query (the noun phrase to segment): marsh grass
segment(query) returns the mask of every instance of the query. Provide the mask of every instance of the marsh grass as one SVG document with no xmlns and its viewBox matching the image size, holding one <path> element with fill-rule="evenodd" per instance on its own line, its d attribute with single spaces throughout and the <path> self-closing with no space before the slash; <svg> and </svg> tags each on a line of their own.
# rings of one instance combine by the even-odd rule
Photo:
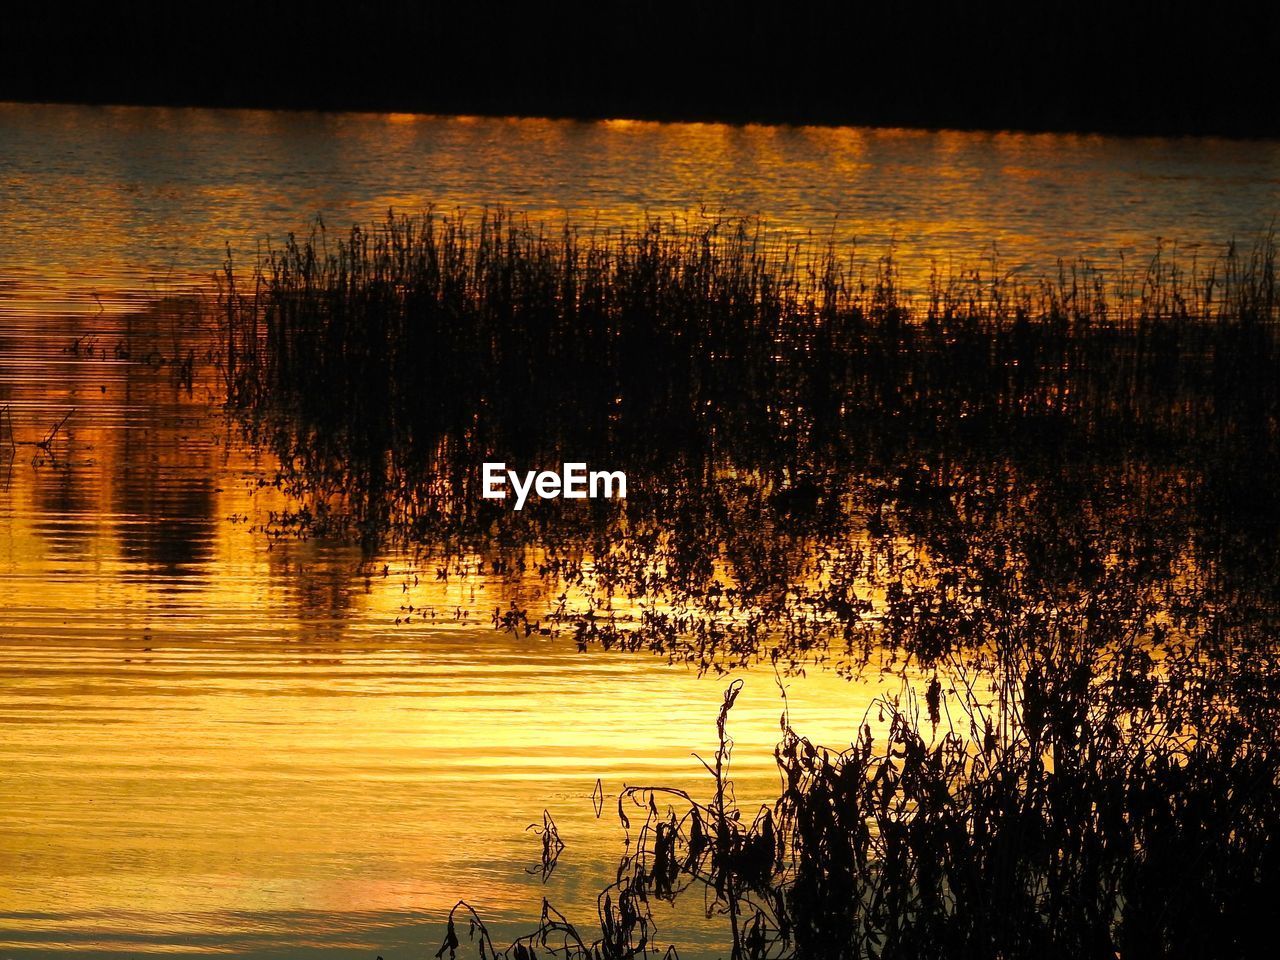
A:
<svg viewBox="0 0 1280 960">
<path fill-rule="evenodd" d="M 781 239 L 748 221 L 650 221 L 631 232 L 549 230 L 495 210 L 478 217 L 395 218 L 332 243 L 323 230 L 264 257 L 246 279 L 228 262 L 221 299 L 225 386 L 246 431 L 280 458 L 278 483 L 306 505 L 280 524 L 287 533 L 343 535 L 429 554 L 441 577 L 466 570 L 546 580 L 559 600 L 546 610 L 494 609 L 493 626 L 527 636 L 569 631 L 582 647 L 648 649 L 710 671 L 766 657 L 784 671 L 818 664 L 848 671 L 910 667 L 930 682 L 872 705 L 888 732 L 876 740 L 864 723 L 844 747 L 820 748 L 781 721 L 779 800 L 755 813 L 739 809 L 731 790 L 729 720 L 738 687 L 726 694 L 706 798 L 660 786 L 628 787 L 618 801 L 628 843 L 589 934 L 545 903 L 538 927 L 501 952 L 465 902 L 453 912 L 441 955 L 478 948 L 485 957 L 631 958 L 655 953 L 654 901 L 700 897 L 723 924 L 731 958 L 1244 957 L 1268 922 L 1268 897 L 1279 887 L 1280 773 L 1276 624 L 1280 622 L 1280 362 L 1275 238 L 1199 261 L 1162 246 L 1140 269 L 1064 264 L 1052 278 L 1018 282 L 994 265 L 933 275 L 925 290 L 908 295 L 893 255 L 867 261 L 836 245 Z M 552 467 L 569 458 L 629 472 L 627 501 L 539 504 L 519 514 L 480 497 L 480 462 Z"/>
<path fill-rule="evenodd" d="M 755 221 L 651 220 L 630 231 L 549 229 L 498 210 L 467 216 L 395 217 L 332 242 L 323 228 L 261 258 L 246 278 L 228 261 L 222 285 L 223 371 L 230 399 L 254 439 L 272 448 L 283 465 L 276 482 L 305 504 L 278 524 L 284 533 L 334 534 L 437 552 L 445 569 L 466 570 L 450 558 L 478 557 L 514 577 L 533 572 L 588 594 L 574 609 L 496 611 L 495 622 L 570 629 L 582 645 L 643 647 L 712 664 L 711 650 L 736 663 L 763 649 L 819 657 L 834 639 L 852 659 L 889 633 L 932 655 L 981 635 L 979 610 L 949 636 L 932 626 L 937 606 L 972 608 L 983 577 L 1043 568 L 1059 554 L 1079 589 L 1119 561 L 1148 586 L 1195 592 L 1210 580 L 1221 595 L 1257 589 L 1256 570 L 1274 568 L 1280 509 L 1274 487 L 1280 402 L 1275 239 L 1199 261 L 1161 247 L 1140 269 L 1064 264 L 1053 278 L 1015 282 L 994 263 L 934 275 L 923 294 L 906 294 L 893 256 L 861 261 L 853 248 L 773 236 Z M 518 514 L 479 495 L 481 462 L 552 466 L 569 457 L 628 471 L 633 490 L 625 502 L 537 505 Z M 629 621 L 612 613 L 615 596 L 641 604 Z M 895 584 L 885 596 L 868 596 L 870 581 Z M 986 550 L 992 565 L 984 574 L 970 561 Z"/>
<path fill-rule="evenodd" d="M 1233 245 L 1205 264 L 1159 249 L 1142 270 L 1101 271 L 1084 262 L 1061 266 L 1055 278 L 1024 282 L 1001 273 L 998 265 L 933 275 L 923 296 L 905 295 L 893 255 L 860 262 L 854 248 L 774 237 L 750 221 L 650 221 L 633 231 L 549 231 L 497 210 L 479 216 L 394 217 L 331 244 L 324 228 L 259 260 L 247 285 L 228 259 L 224 275 L 225 377 L 235 403 L 281 406 L 349 440 L 351 424 L 386 424 L 373 440 L 424 442 L 481 419 L 479 442 L 530 443 L 571 435 L 586 447 L 626 440 L 656 423 L 705 435 L 708 425 L 748 430 L 746 418 L 768 413 L 756 428 L 784 442 L 787 408 L 829 414 L 833 397 L 845 416 L 903 418 L 907 425 L 1041 428 L 1064 416 L 1096 440 L 1123 425 L 1158 433 L 1175 417 L 1177 433 L 1226 426 L 1246 383 L 1274 402 L 1267 363 L 1273 359 L 1277 298 L 1274 238 L 1267 236 L 1245 255 Z"/>
<path fill-rule="evenodd" d="M 599 897 L 598 935 L 592 939 L 545 903 L 539 926 L 503 951 L 496 951 L 481 920 L 464 901 L 453 911 L 439 957 L 480 945 L 482 956 L 612 958 L 659 955 L 652 904 L 692 899 L 722 921 L 724 953 L 735 960 L 804 957 L 948 958 L 1247 957 L 1270 936 L 1270 900 L 1279 880 L 1280 758 L 1274 736 L 1275 705 L 1264 728 L 1243 722 L 1199 667 L 1181 662 L 1154 673 L 1143 649 L 1133 645 L 1100 659 L 1092 647 L 1005 650 L 990 690 L 979 693 L 965 667 L 918 698 L 910 689 L 870 705 L 888 733 L 878 742 L 868 721 L 844 750 L 817 746 L 792 729 L 785 711 L 776 756 L 783 789 L 777 801 L 753 811 L 737 806 L 729 772 L 732 745 L 727 723 L 741 683 L 729 686 L 717 723 L 718 741 L 706 797 L 662 786 L 627 786 L 618 797 L 617 815 L 628 834 L 616 879 Z"/>
</svg>

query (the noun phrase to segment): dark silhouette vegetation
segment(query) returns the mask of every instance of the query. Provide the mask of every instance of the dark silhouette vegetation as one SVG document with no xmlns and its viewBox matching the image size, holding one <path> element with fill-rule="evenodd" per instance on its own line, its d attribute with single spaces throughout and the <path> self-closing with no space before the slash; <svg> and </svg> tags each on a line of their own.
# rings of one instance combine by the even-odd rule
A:
<svg viewBox="0 0 1280 960">
<path fill-rule="evenodd" d="M 615 880 L 599 896 L 598 933 L 586 933 L 545 901 L 538 926 L 506 948 L 496 948 L 481 918 L 464 900 L 452 910 L 438 957 L 564 958 L 571 960 L 679 955 L 675 947 L 659 948 L 652 905 L 692 899 L 724 923 L 723 956 L 739 960 L 774 958 L 1042 958 L 1249 957 L 1268 934 L 1270 893 L 1280 877 L 1274 841 L 1280 806 L 1275 735 L 1250 724 L 1275 722 L 1274 707 L 1243 721 L 1197 668 L 1153 672 L 1146 651 L 1127 643 L 1098 660 L 1098 646 L 1033 648 L 1019 643 L 1003 649 L 991 692 L 981 696 L 963 670 L 919 699 L 909 695 L 872 703 L 867 719 L 888 723 L 881 737 L 865 724 L 843 750 L 818 747 L 792 729 L 785 713 L 776 757 L 783 788 L 777 801 L 751 811 L 734 800 L 727 717 L 740 691 L 740 680 L 726 691 L 706 796 L 660 786 L 627 786 L 618 797 L 617 815 L 628 835 Z"/>
<path fill-rule="evenodd" d="M 908 294 L 892 252 L 866 261 L 846 247 L 774 235 L 754 221 L 658 221 L 620 232 L 548 228 L 493 210 L 480 215 L 401 217 L 333 239 L 319 230 L 222 277 L 219 360 L 231 407 L 251 436 L 280 460 L 279 482 L 302 506 L 277 520 L 276 535 L 350 536 L 379 551 L 397 545 L 446 576 L 541 577 L 556 602 L 493 612 L 497 628 L 571 634 L 584 649 L 646 649 L 714 671 L 764 657 L 780 670 L 901 671 L 901 691 L 875 702 L 844 745 L 814 745 L 781 718 L 778 801 L 755 811 L 738 808 L 732 791 L 730 723 L 737 685 L 727 692 L 705 797 L 652 784 L 624 789 L 617 808 L 629 840 L 591 926 L 545 905 L 539 925 L 501 953 L 465 902 L 454 911 L 441 955 L 608 958 L 660 955 L 653 904 L 689 900 L 723 920 L 725 955 L 744 958 L 1245 957 L 1269 923 L 1268 899 L 1279 881 L 1280 757 L 1276 632 L 1280 577 L 1280 394 L 1275 238 L 1195 260 L 1161 248 L 1140 265 L 1107 270 L 1076 262 L 1041 280 L 1013 281 L 993 263 L 942 273 Z M 539 502 L 518 513 L 478 495 L 481 461 L 557 465 L 571 455 L 629 472 L 626 501 Z M 562 856 L 544 821 L 544 871 Z"/>
</svg>

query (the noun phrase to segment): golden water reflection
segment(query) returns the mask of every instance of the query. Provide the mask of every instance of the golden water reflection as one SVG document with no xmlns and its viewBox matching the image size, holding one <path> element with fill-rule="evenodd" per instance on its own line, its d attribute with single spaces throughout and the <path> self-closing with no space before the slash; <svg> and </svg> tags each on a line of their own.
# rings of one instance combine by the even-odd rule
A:
<svg viewBox="0 0 1280 960">
<path fill-rule="evenodd" d="M 1108 266 L 1152 254 L 1158 237 L 1187 249 L 1253 238 L 1280 212 L 1280 144 L 1273 142 L 696 124 L 0 104 L 0 224 L 0 279 L 10 301 L 40 312 L 128 310 L 154 294 L 206 279 L 222 263 L 228 243 L 242 261 L 322 215 L 334 230 L 383 219 L 388 208 L 414 213 L 428 204 L 473 209 L 500 203 L 546 222 L 633 226 L 643 215 L 760 215 L 779 230 L 856 239 L 873 259 L 895 243 L 917 291 L 926 283 L 931 261 L 978 260 L 998 249 L 1001 271 L 1051 272 L 1058 259 L 1086 256 Z"/>
<path fill-rule="evenodd" d="M 641 655 L 577 651 L 571 639 L 494 632 L 487 612 L 539 587 L 485 578 L 420 584 L 413 602 L 440 615 L 399 625 L 406 561 L 321 541 L 271 540 L 257 529 L 279 498 L 257 481 L 270 467 L 241 443 L 217 406 L 215 371 L 188 386 L 165 359 L 190 317 L 157 297 L 206 280 L 231 244 L 242 259 L 322 213 L 336 229 L 398 209 L 506 204 L 545 219 L 632 225 L 642 214 L 759 213 L 781 229 L 857 238 L 872 257 L 896 240 L 918 287 L 932 258 L 981 254 L 998 244 L 1007 269 L 1043 270 L 1061 256 L 1088 255 L 1113 265 L 1121 252 L 1148 254 L 1159 236 L 1193 246 L 1253 235 L 1280 207 L 1280 145 L 993 134 L 0 105 L 0 410 L 0 450 L 11 418 L 14 456 L 0 455 L 0 951 L 6 955 L 127 955 L 145 952 L 404 957 L 435 949 L 444 912 L 462 895 L 494 922 L 495 940 L 528 927 L 544 894 L 576 921 L 591 921 L 597 892 L 612 873 L 621 833 L 609 809 L 597 820 L 589 797 L 598 776 L 611 795 L 625 783 L 697 784 L 695 751 L 710 752 L 723 683 Z M 740 800 L 765 800 L 777 786 L 771 756 L 782 706 L 771 671 L 751 670 L 732 723 Z M 819 743 L 847 743 L 879 684 L 817 672 L 788 681 L 794 725 Z M 549 809 L 568 846 L 547 886 L 526 871 L 538 856 L 538 840 L 523 830 Z M 712 954 L 718 928 L 682 915 L 663 930 Z M 46 450 L 35 445 L 70 412 Z"/>
<path fill-rule="evenodd" d="M 571 637 L 520 636 L 493 630 L 486 618 L 495 606 L 533 599 L 542 585 L 474 577 L 406 586 L 413 572 L 399 555 L 363 558 L 357 548 L 319 540 L 269 539 L 257 527 L 283 503 L 278 492 L 257 482 L 271 466 L 239 442 L 217 405 L 211 368 L 188 389 L 171 364 L 156 361 L 174 306 L 92 322 L 93 345 L 84 340 L 87 319 L 8 315 L 0 332 L 0 405 L 11 413 L 17 454 L 7 459 L 0 501 L 0 724 L 0 948 L 6 955 L 225 952 L 235 955 L 413 956 L 440 939 L 440 920 L 465 895 L 503 934 L 534 921 L 544 894 L 577 921 L 593 920 L 596 893 L 612 874 L 622 837 L 612 806 L 597 820 L 590 797 L 598 777 L 609 796 L 628 783 L 700 784 L 695 752 L 710 753 L 724 683 L 640 654 L 578 652 Z M 733 719 L 739 796 L 749 802 L 777 796 L 772 754 L 783 706 L 771 670 L 753 670 Z M 820 741 L 847 742 L 860 722 L 877 685 L 819 672 L 788 680 L 794 722 Z M 538 860 L 538 841 L 525 830 L 546 808 L 557 821 L 568 849 L 547 886 L 526 870 Z M 686 943 L 719 943 L 720 926 L 685 914 L 667 919 L 666 931 Z M 435 617 L 396 623 L 407 596 Z M 69 411 L 74 411 L 46 450 L 33 445 Z"/>
</svg>

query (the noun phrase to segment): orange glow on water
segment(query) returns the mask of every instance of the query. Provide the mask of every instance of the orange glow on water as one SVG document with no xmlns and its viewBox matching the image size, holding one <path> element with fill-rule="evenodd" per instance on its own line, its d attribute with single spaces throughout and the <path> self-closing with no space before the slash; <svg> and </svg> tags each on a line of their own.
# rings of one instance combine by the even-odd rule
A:
<svg viewBox="0 0 1280 960">
<path fill-rule="evenodd" d="M 261 480 L 274 466 L 244 444 L 217 403 L 217 371 L 203 358 L 190 392 L 165 362 L 193 315 L 162 296 L 207 289 L 230 243 L 239 265 L 322 213 L 332 232 L 400 210 L 506 205 L 543 221 L 633 227 L 643 216 L 760 215 L 779 231 L 851 239 L 872 259 L 897 242 L 909 285 L 922 286 L 935 258 L 980 258 L 997 245 L 1004 270 L 1038 270 L 1081 253 L 1113 264 L 1121 251 L 1149 252 L 1157 235 L 1210 245 L 1255 230 L 1257 212 L 1280 209 L 1280 146 L 945 132 L 504 119 L 0 105 L 0 134 L 9 162 L 0 213 L 0 407 L 12 415 L 18 455 L 0 463 L 0 699 L 0 950 L 264 953 L 286 941 L 332 956 L 411 950 L 439 941 L 442 915 L 462 895 L 501 925 L 534 916 L 544 894 L 577 921 L 593 918 L 599 881 L 614 869 L 620 835 L 610 808 L 596 820 L 589 797 L 598 776 L 611 795 L 625 783 L 702 784 L 695 753 L 714 749 L 714 719 L 727 678 L 703 678 L 640 654 L 578 653 L 570 637 L 525 637 L 490 629 L 488 612 L 546 587 L 485 577 L 436 583 L 395 553 L 366 558 L 352 545 L 264 536 L 260 525 L 286 501 Z M 782 705 L 771 669 L 753 669 L 732 720 L 739 799 L 746 805 L 777 794 L 772 754 Z M 794 725 L 820 743 L 848 743 L 880 685 L 817 671 L 789 682 Z M 548 809 L 569 844 L 561 867 L 545 887 L 525 869 L 538 858 L 530 825 Z M 683 917 L 707 955 L 718 928 Z M 47 456 L 33 445 L 72 410 Z M 432 614 L 401 622 L 407 602 Z"/>
<path fill-rule="evenodd" d="M 582 920 L 594 916 L 596 881 L 612 871 L 621 838 L 611 807 L 597 820 L 589 797 L 598 777 L 608 794 L 637 781 L 701 785 L 695 753 L 710 751 L 723 683 L 635 654 L 578 653 L 571 637 L 526 637 L 491 629 L 487 612 L 543 589 L 488 579 L 413 582 L 404 558 L 393 554 L 364 561 L 354 546 L 264 537 L 256 528 L 286 501 L 256 481 L 272 468 L 238 441 L 211 397 L 214 371 L 204 366 L 190 394 L 155 360 L 174 316 L 163 308 L 109 319 L 5 317 L 0 339 L 0 404 L 11 408 L 19 451 L 0 496 L 0 716 L 4 716 L 0 810 L 0 950 L 35 940 L 43 949 L 193 952 L 209 942 L 250 954 L 288 939 L 321 952 L 383 950 L 438 940 L 443 915 L 463 895 L 495 918 L 528 918 L 543 894 Z M 770 669 L 748 671 L 748 693 L 734 717 L 740 797 L 763 800 L 777 787 L 772 758 L 781 704 Z M 850 738 L 876 687 L 819 673 L 792 683 L 796 721 L 836 742 Z M 571 847 L 547 888 L 525 870 L 538 856 L 525 828 L 548 809 Z M 46 458 L 28 444 L 71 407 L 75 411 Z M 675 928 L 714 939 L 717 927 L 688 918 Z M 399 624 L 407 601 L 433 615 Z M 23 917 L 46 916 L 34 935 Z"/>
</svg>

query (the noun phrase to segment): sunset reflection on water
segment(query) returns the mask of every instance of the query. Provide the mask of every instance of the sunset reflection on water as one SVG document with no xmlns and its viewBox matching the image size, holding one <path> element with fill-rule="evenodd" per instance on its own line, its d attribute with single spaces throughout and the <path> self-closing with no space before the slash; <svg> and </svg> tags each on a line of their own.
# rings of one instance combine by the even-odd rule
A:
<svg viewBox="0 0 1280 960">
<path fill-rule="evenodd" d="M 0 337 L 0 404 L 10 408 L 18 445 L 0 500 L 0 633 L 6 667 L 0 683 L 4 788 L 0 796 L 0 950 L 90 954 L 148 950 L 266 955 L 288 942 L 290 955 L 399 954 L 439 941 L 441 918 L 461 895 L 483 907 L 499 932 L 528 921 L 544 894 L 581 921 L 594 917 L 596 883 L 610 872 L 621 835 L 611 806 L 596 820 L 590 797 L 598 777 L 611 795 L 627 782 L 700 784 L 695 752 L 712 749 L 716 708 L 726 679 L 704 678 L 641 654 L 579 653 L 571 637 L 524 637 L 492 629 L 489 612 L 545 590 L 535 576 L 521 585 L 490 577 L 437 582 L 425 575 L 410 597 L 435 617 L 401 624 L 409 560 L 397 554 L 364 558 L 356 546 L 265 537 L 259 527 L 285 498 L 257 481 L 271 471 L 211 402 L 216 376 L 205 364 L 190 393 L 153 354 L 170 334 L 175 305 L 107 320 L 6 317 Z M 740 794 L 763 801 L 777 785 L 772 758 L 782 704 L 771 670 L 749 671 L 749 693 L 734 718 Z M 836 741 L 850 738 L 875 688 L 819 672 L 791 682 L 796 720 Z M 537 840 L 524 829 L 547 808 L 569 846 L 547 887 L 526 870 L 537 861 Z M 29 446 L 69 409 L 75 410 L 47 453 Z M 714 937 L 716 927 L 687 918 L 672 927 Z"/>
<path fill-rule="evenodd" d="M 979 261 L 997 249 L 1001 270 L 1051 271 L 1059 258 L 1087 257 L 1114 266 L 1122 255 L 1147 257 L 1159 238 L 1191 248 L 1254 238 L 1280 202 L 1280 145 L 1270 142 L 824 128 L 111 107 L 59 107 L 0 104 L 0 181 L 1 263 L 9 290 L 37 310 L 98 309 L 97 300 L 127 308 L 141 296 L 205 280 L 223 261 L 228 243 L 242 262 L 322 215 L 332 230 L 383 218 L 389 208 L 412 213 L 431 203 L 446 210 L 502 204 L 541 221 L 633 227 L 642 216 L 758 215 L 777 230 L 856 239 L 862 252 L 875 259 L 895 244 L 922 289 L 932 262 Z"/>
<path fill-rule="evenodd" d="M 0 463 L 0 947 L 6 955 L 181 953 L 395 957 L 436 949 L 445 912 L 464 896 L 490 921 L 497 940 L 526 929 L 544 895 L 574 920 L 590 923 L 601 882 L 614 870 L 621 834 L 609 802 L 598 820 L 589 797 L 599 777 L 608 796 L 630 783 L 707 787 L 696 758 L 713 750 L 715 713 L 727 681 L 641 654 L 578 650 L 572 639 L 492 630 L 492 609 L 549 601 L 538 578 L 433 578 L 394 550 L 369 556 L 352 544 L 269 536 L 262 527 L 287 502 L 268 483 L 275 464 L 245 441 L 222 409 L 215 345 L 197 333 L 192 303 L 164 297 L 206 289 L 229 244 L 240 263 L 321 215 L 336 232 L 396 210 L 506 205 L 539 221 L 633 227 L 644 215 L 759 214 L 776 230 L 852 239 L 872 259 L 898 244 L 908 285 L 923 288 L 932 260 L 976 262 L 998 248 L 1002 270 L 1050 271 L 1059 257 L 1090 256 L 1106 266 L 1153 252 L 1157 237 L 1191 250 L 1257 234 L 1259 212 L 1280 209 L 1280 145 L 1039 135 L 433 117 L 0 105 L 0 405 L 13 425 L 13 453 Z M 783 705 L 772 668 L 753 668 L 732 719 L 735 779 L 744 808 L 777 796 L 773 755 Z M 878 690 L 899 688 L 874 672 L 855 682 L 820 669 L 786 680 L 793 724 L 818 743 L 848 744 Z M 546 887 L 531 872 L 543 808 L 555 817 L 568 848 Z M 669 919 L 686 958 L 715 954 L 724 927 L 687 914 Z M 178 342 L 197 357 L 190 386 L 174 373 Z M 433 615 L 398 623 L 408 598 Z M 35 446 L 66 415 L 47 450 Z"/>
</svg>

